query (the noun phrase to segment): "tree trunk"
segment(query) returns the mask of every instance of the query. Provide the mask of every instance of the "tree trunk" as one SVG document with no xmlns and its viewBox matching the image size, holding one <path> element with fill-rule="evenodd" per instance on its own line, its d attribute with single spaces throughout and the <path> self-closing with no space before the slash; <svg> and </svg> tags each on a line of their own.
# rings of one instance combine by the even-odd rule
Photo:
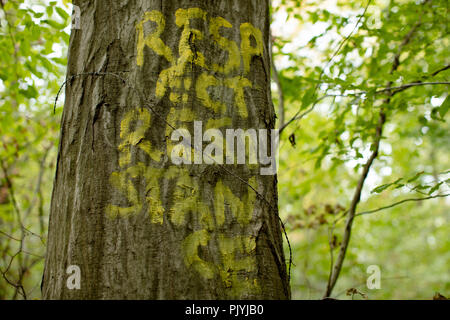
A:
<svg viewBox="0 0 450 320">
<path fill-rule="evenodd" d="M 47 253 L 43 281 L 43 296 L 47 299 L 288 299 L 290 295 L 277 208 L 276 175 L 260 175 L 260 165 L 224 164 L 207 164 L 207 159 L 176 165 L 170 157 L 177 144 L 170 139 L 174 129 L 183 128 L 194 133 L 194 121 L 202 121 L 203 128 L 274 129 L 275 118 L 270 93 L 270 65 L 268 48 L 269 8 L 267 0 L 167 1 L 72 1 L 81 11 L 80 29 L 73 29 L 70 41 L 65 102 L 61 127 L 61 137 L 51 207 Z M 76 273 L 70 266 L 79 266 L 80 287 L 73 286 Z"/>
</svg>

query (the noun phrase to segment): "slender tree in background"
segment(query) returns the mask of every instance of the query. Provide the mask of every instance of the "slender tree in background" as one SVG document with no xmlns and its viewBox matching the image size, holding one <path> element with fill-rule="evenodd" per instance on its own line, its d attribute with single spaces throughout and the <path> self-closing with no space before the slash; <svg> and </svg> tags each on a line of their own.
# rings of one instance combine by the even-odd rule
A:
<svg viewBox="0 0 450 320">
<path fill-rule="evenodd" d="M 183 128 L 194 133 L 194 121 L 202 121 L 204 130 L 212 128 L 272 129 L 275 121 L 270 91 L 269 26 L 269 4 L 264 0 L 176 1 L 72 1 L 80 10 L 80 29 L 73 29 L 70 41 L 66 88 L 58 161 L 51 206 L 48 243 L 43 282 L 43 297 L 49 299 L 230 299 L 286 299 L 290 297 L 277 205 L 276 175 L 260 175 L 259 166 L 208 164 L 208 158 L 196 163 L 197 150 L 193 152 L 195 164 L 174 165 L 169 157 L 177 145 L 170 139 L 174 129 Z M 79 289 L 68 286 L 70 266 L 78 266 L 81 276 Z"/>
</svg>

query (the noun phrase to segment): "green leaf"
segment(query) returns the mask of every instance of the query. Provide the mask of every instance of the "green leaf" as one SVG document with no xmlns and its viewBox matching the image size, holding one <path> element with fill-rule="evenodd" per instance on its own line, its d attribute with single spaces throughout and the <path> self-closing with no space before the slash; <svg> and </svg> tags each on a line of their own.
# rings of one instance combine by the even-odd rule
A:
<svg viewBox="0 0 450 320">
<path fill-rule="evenodd" d="M 372 190 L 371 193 L 380 193 L 382 192 L 391 186 L 392 186 L 392 183 L 388 183 L 390 184 L 385 184 L 377 187 Z"/>
<path fill-rule="evenodd" d="M 27 86 L 29 87 L 25 90 L 24 91 L 23 89 L 19 90 L 19 94 L 20 93 L 25 96 L 25 97 L 29 99 L 34 98 L 36 98 L 38 96 L 38 92 L 34 86 Z"/>
<path fill-rule="evenodd" d="M 391 183 L 386 184 L 378 186 L 371 191 L 371 193 L 380 193 L 382 192 L 388 188 L 394 185 L 398 185 L 399 182 L 403 180 L 403 178 L 400 178 L 395 181 Z M 402 184 L 401 186 L 403 186 Z"/>
<path fill-rule="evenodd" d="M 425 190 L 431 187 L 432 186 L 427 185 L 423 185 L 419 184 L 415 186 L 412 190 Z"/>
<path fill-rule="evenodd" d="M 65 21 L 66 20 L 69 18 L 69 14 L 61 8 L 59 7 L 55 7 L 55 9 L 58 15 L 62 17 Z"/>
<path fill-rule="evenodd" d="M 434 187 L 430 189 L 428 194 L 430 195 L 439 189 L 439 188 L 444 182 L 442 181 L 440 182 L 434 186 Z"/>
<path fill-rule="evenodd" d="M 42 21 L 43 22 L 58 30 L 63 29 L 66 27 L 65 24 L 59 23 L 53 20 L 49 20 L 47 19 Z"/>
<path fill-rule="evenodd" d="M 301 108 L 302 110 L 307 108 L 312 102 L 314 98 L 315 94 L 315 87 L 313 87 L 308 90 L 307 90 L 302 99 L 302 104 Z"/>
<path fill-rule="evenodd" d="M 46 12 L 49 17 L 51 17 L 51 16 L 53 13 L 53 6 L 50 5 L 46 7 Z"/>
<path fill-rule="evenodd" d="M 419 178 L 419 177 L 425 173 L 424 171 L 417 173 L 414 177 L 410 178 L 407 182 L 409 183 L 413 182 Z"/>
<path fill-rule="evenodd" d="M 450 96 L 449 94 L 442 104 L 438 109 L 439 115 L 442 117 L 440 118 L 444 118 L 444 117 L 448 111 L 450 107 Z"/>
</svg>

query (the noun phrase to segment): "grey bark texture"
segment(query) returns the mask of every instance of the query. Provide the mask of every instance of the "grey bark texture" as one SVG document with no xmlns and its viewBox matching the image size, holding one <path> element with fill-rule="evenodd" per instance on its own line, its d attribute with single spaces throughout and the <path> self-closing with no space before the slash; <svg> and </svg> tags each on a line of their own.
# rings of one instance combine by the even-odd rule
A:
<svg viewBox="0 0 450 320">
<path fill-rule="evenodd" d="M 185 0 L 156 1 L 106 0 L 78 1 L 72 3 L 80 8 L 80 28 L 71 31 L 65 98 L 56 173 L 52 198 L 47 249 L 42 291 L 44 299 L 290 299 L 290 294 L 277 207 L 277 183 L 275 175 L 260 176 L 258 166 L 197 164 L 177 166 L 171 163 L 167 150 L 172 129 L 183 126 L 193 133 L 193 121 L 227 120 L 219 128 L 267 129 L 274 128 L 275 118 L 270 91 L 270 64 L 268 48 L 269 26 L 269 6 L 267 0 L 217 0 L 213 1 Z M 244 58 L 240 57 L 238 66 L 223 72 L 211 65 L 225 66 L 232 54 L 219 45 L 211 30 L 212 18 L 223 17 L 232 27 L 220 26 L 219 35 L 234 42 L 242 54 L 242 25 L 248 23 L 262 33 L 263 53 L 250 55 L 250 70 L 246 72 Z M 80 266 L 80 289 L 68 289 L 66 269 L 72 265 Z M 153 34 L 158 36 L 143 46 L 139 59 L 139 26 L 141 22 L 143 38 Z M 237 90 L 243 90 L 247 116 L 237 105 Z M 206 87 L 208 101 L 200 94 L 203 78 L 216 84 Z M 169 80 L 164 80 L 164 71 L 177 64 L 183 65 L 169 75 Z M 204 106 L 218 102 L 226 106 L 226 111 Z M 248 39 L 251 47 L 258 47 L 257 39 L 251 35 Z M 238 87 L 223 84 L 231 78 L 235 79 Z M 250 84 L 241 85 L 240 79 L 247 79 Z M 250 185 L 264 198 L 256 196 Z M 180 83 L 170 82 L 178 76 Z M 158 80 L 162 91 L 157 92 Z"/>
</svg>

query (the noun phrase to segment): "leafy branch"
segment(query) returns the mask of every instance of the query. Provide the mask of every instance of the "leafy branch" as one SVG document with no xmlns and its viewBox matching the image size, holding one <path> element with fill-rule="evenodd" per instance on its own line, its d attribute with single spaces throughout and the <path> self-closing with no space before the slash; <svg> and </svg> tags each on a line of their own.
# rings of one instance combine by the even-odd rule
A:
<svg viewBox="0 0 450 320">
<path fill-rule="evenodd" d="M 326 69 L 334 59 L 340 52 L 343 47 L 351 38 L 359 26 L 362 20 L 365 16 L 370 5 L 373 0 L 368 0 L 366 5 L 364 8 L 363 12 L 359 17 L 354 27 L 350 33 L 339 43 L 336 49 L 325 65 L 321 70 L 317 83 L 312 92 L 308 92 L 304 95 L 309 99 L 314 100 L 317 94 L 317 91 L 321 85 L 322 79 Z M 282 126 L 281 125 L 279 131 L 280 135 L 288 125 L 297 120 L 299 120 L 305 116 L 309 113 L 314 109 L 318 102 L 322 100 L 321 98 L 318 98 L 308 110 L 301 114 L 301 109 L 288 121 Z"/>
<path fill-rule="evenodd" d="M 358 216 L 366 215 L 375 213 L 384 210 L 389 209 L 407 202 L 411 202 L 414 201 L 416 202 L 421 201 L 438 198 L 444 198 L 450 196 L 450 194 L 440 194 L 432 196 L 417 198 L 410 198 L 399 201 L 392 204 L 375 209 L 362 212 L 355 214 L 355 217 Z"/>
<path fill-rule="evenodd" d="M 397 86 L 377 88 L 371 90 L 367 90 L 350 93 L 334 94 L 327 94 L 315 100 L 311 107 L 302 113 L 300 113 L 293 117 L 283 125 L 280 129 L 280 133 L 288 126 L 295 121 L 299 121 L 307 115 L 314 110 L 318 103 L 327 98 L 344 97 L 357 97 L 369 94 L 373 94 L 375 95 L 379 94 L 388 93 L 391 98 L 398 93 L 403 91 L 407 89 L 419 86 L 438 85 L 450 85 L 450 81 L 436 81 L 434 82 L 414 82 L 401 85 Z M 443 71 L 447 70 L 448 66 L 439 70 Z"/>
<path fill-rule="evenodd" d="M 361 174 L 348 211 L 347 216 L 346 223 L 338 257 L 334 266 L 332 266 L 324 296 L 324 298 L 330 297 L 340 274 L 350 241 L 352 229 L 357 207 L 360 201 L 363 188 L 367 177 L 374 162 L 378 155 L 381 141 L 383 134 L 383 129 L 387 119 L 386 111 L 384 106 L 388 106 L 390 104 L 393 93 L 392 87 L 393 81 L 388 81 L 386 88 L 390 88 L 390 90 L 386 90 L 388 96 L 383 102 L 383 107 L 380 108 L 378 123 L 376 127 L 375 137 L 371 147 L 372 152 L 369 158 L 363 167 L 362 174 Z M 403 51 L 404 47 L 408 45 L 416 32 L 422 23 L 420 19 L 411 29 L 405 37 L 400 45 L 396 55 L 395 56 L 390 72 L 391 75 L 397 70 L 400 65 L 400 57 Z M 431 0 L 426 0 L 421 4 L 424 5 Z"/>
</svg>

